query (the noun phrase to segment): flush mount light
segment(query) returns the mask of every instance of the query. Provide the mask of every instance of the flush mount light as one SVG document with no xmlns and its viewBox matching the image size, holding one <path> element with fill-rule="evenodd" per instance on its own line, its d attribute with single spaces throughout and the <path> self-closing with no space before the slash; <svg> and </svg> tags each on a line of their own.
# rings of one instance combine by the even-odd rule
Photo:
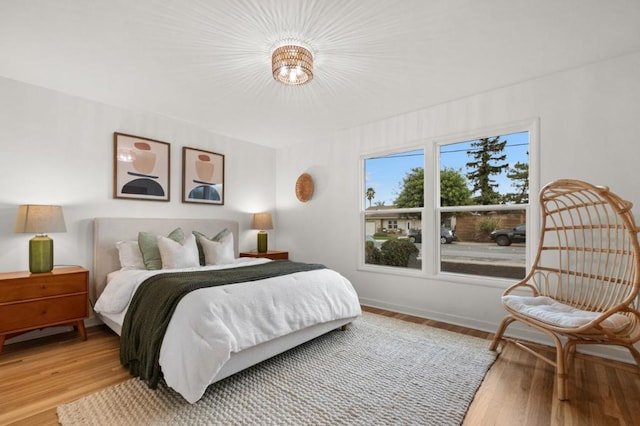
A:
<svg viewBox="0 0 640 426">
<path fill-rule="evenodd" d="M 273 52 L 272 57 L 272 71 L 274 79 L 286 85 L 301 85 L 307 83 L 313 79 L 313 56 L 310 50 L 298 44 L 290 43 L 276 48 Z"/>
</svg>

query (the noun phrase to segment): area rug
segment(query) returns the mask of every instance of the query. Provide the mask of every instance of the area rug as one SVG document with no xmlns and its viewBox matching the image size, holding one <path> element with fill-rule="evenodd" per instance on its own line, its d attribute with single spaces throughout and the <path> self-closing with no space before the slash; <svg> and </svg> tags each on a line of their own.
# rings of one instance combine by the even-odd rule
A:
<svg viewBox="0 0 640 426">
<path fill-rule="evenodd" d="M 299 425 L 459 425 L 487 371 L 495 359 L 495 353 L 488 350 L 489 341 L 365 312 L 348 330 L 331 332 L 210 386 L 202 399 L 195 404 L 189 404 L 178 394 L 163 384 L 156 390 L 150 390 L 139 379 L 133 379 L 57 408 L 59 420 L 62 425 Z"/>
</svg>

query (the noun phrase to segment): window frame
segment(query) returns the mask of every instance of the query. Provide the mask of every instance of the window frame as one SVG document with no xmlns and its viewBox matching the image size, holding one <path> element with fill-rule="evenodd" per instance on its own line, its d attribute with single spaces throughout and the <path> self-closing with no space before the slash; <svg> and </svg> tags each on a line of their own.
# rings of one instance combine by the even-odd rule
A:
<svg viewBox="0 0 640 426">
<path fill-rule="evenodd" d="M 363 153 L 360 157 L 359 195 L 366 187 L 366 159 L 420 149 L 424 151 L 424 206 L 420 208 L 402 209 L 392 210 L 399 213 L 408 212 L 421 212 L 422 230 L 422 263 L 420 269 L 412 268 L 391 267 L 382 265 L 366 264 L 364 249 L 366 216 L 365 211 L 367 207 L 364 196 L 360 195 L 360 208 L 359 233 L 360 239 L 357 270 L 363 271 L 433 279 L 489 287 L 505 288 L 514 283 L 514 279 L 447 272 L 440 271 L 441 257 L 441 246 L 439 239 L 441 213 L 449 211 L 510 210 L 524 210 L 527 218 L 527 233 L 525 270 L 529 270 L 533 262 L 532 255 L 538 242 L 540 217 L 538 213 L 539 204 L 537 195 L 540 189 L 539 170 L 539 117 L 466 132 L 435 137 L 401 146 L 397 146 L 381 151 Z M 440 206 L 440 147 L 447 145 L 520 132 L 529 132 L 529 202 L 524 205 L 463 206 L 444 207 Z M 433 256 L 424 256 L 424 253 L 433 253 Z"/>
<path fill-rule="evenodd" d="M 424 276 L 424 259 L 422 260 L 420 268 L 410 268 L 370 264 L 365 263 L 365 256 L 366 220 L 366 197 L 361 196 L 359 204 L 360 210 L 359 232 L 361 244 L 359 244 L 357 269 L 362 271 L 377 272 L 389 274 L 397 274 L 405 276 Z M 366 189 L 366 160 L 374 157 L 378 157 L 418 150 L 423 150 L 424 159 L 422 167 L 426 170 L 426 151 L 424 143 L 418 144 L 414 143 L 406 146 L 390 148 L 382 151 L 370 152 L 360 156 L 359 173 L 359 189 L 358 193 L 362 194 L 362 188 Z M 424 225 L 424 214 L 425 206 L 413 208 L 402 208 L 392 209 L 391 212 L 400 214 L 405 213 L 420 213 L 422 222 Z"/>
</svg>

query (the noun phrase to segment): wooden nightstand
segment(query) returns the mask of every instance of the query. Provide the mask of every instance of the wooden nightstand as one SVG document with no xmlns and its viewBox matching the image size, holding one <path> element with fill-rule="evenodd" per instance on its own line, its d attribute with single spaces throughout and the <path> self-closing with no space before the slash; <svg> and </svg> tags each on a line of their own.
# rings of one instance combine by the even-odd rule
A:
<svg viewBox="0 0 640 426">
<path fill-rule="evenodd" d="M 268 258 L 274 260 L 288 260 L 288 252 L 286 251 L 268 250 L 267 252 L 261 253 L 256 251 L 246 252 L 240 252 L 240 257 Z"/>
<path fill-rule="evenodd" d="M 0 353 L 2 350 L 5 339 L 28 331 L 52 326 L 73 325 L 79 332 L 81 338 L 86 341 L 86 332 L 83 320 L 89 316 L 88 292 L 88 270 L 80 267 L 55 268 L 52 272 L 34 274 L 27 272 L 20 272 L 0 273 Z"/>
</svg>

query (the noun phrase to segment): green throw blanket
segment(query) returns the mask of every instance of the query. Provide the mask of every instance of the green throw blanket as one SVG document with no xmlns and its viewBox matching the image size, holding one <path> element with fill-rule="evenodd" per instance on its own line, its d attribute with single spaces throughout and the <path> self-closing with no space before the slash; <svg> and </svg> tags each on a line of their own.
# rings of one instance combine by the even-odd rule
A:
<svg viewBox="0 0 640 426">
<path fill-rule="evenodd" d="M 150 277 L 141 284 L 134 295 L 124 319 L 121 335 L 120 360 L 123 365 L 128 368 L 131 374 L 145 380 L 151 388 L 156 388 L 161 375 L 159 363 L 160 348 L 168 325 L 178 303 L 185 295 L 194 290 L 216 286 L 264 279 L 298 272 L 324 269 L 325 265 L 285 261 L 274 261 L 264 264 L 219 270 L 170 273 L 163 273 Z"/>
</svg>

